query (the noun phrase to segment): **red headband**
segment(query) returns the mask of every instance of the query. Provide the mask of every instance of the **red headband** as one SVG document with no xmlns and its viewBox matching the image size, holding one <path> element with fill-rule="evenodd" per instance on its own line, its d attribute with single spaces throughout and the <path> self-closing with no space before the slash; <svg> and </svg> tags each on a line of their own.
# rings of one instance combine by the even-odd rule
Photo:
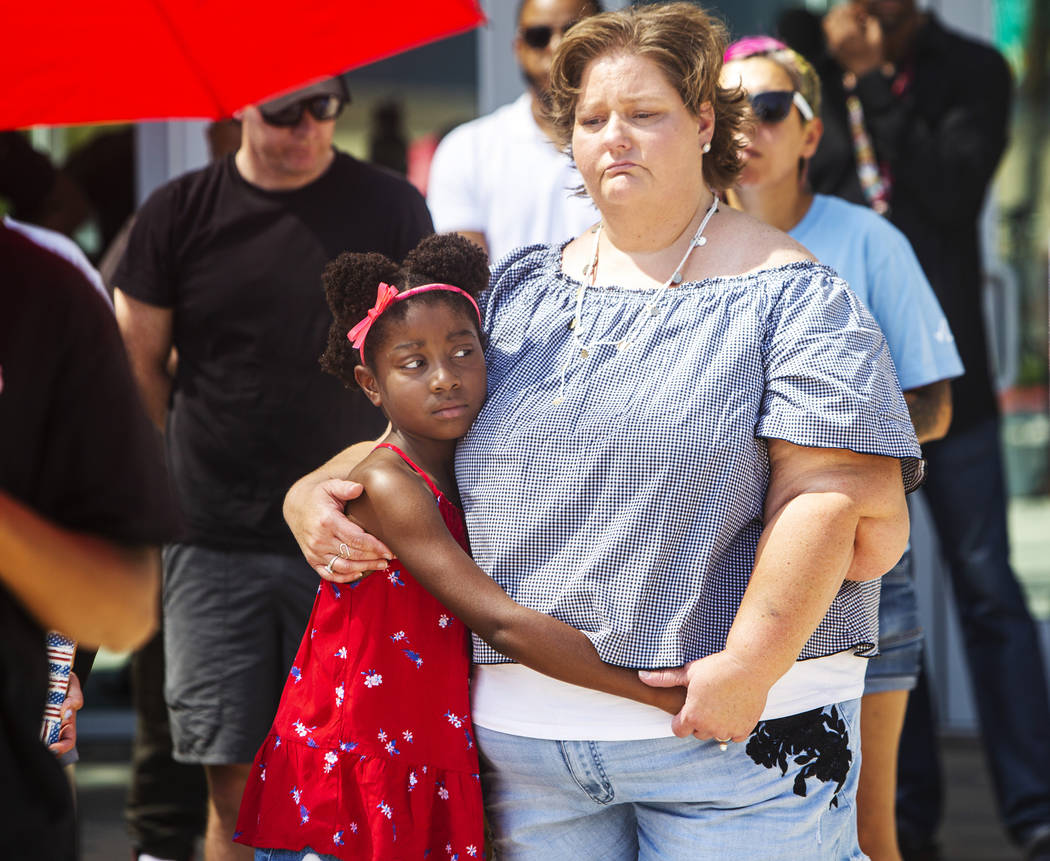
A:
<svg viewBox="0 0 1050 861">
<path fill-rule="evenodd" d="M 363 354 L 363 348 L 366 337 L 376 319 L 393 303 L 426 292 L 438 290 L 457 293 L 465 297 L 477 311 L 479 326 L 481 325 L 481 312 L 474 298 L 460 288 L 453 285 L 442 283 L 426 284 L 401 292 L 394 286 L 381 282 L 378 287 L 376 303 L 368 312 L 366 316 L 349 331 L 347 336 L 353 347 Z"/>
</svg>

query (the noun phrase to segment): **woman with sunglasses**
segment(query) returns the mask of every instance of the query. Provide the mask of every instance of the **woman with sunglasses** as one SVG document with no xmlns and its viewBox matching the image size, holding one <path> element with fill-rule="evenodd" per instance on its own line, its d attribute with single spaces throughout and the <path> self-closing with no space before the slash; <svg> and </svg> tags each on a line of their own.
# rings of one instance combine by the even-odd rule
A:
<svg viewBox="0 0 1050 861">
<path fill-rule="evenodd" d="M 688 687 L 686 706 L 672 721 L 646 706 L 546 679 L 474 639 L 472 703 L 487 811 L 500 861 L 646 860 L 776 861 L 860 859 L 853 813 L 855 734 L 866 652 L 876 642 L 877 578 L 901 557 L 908 533 L 904 490 L 918 480 L 919 453 L 881 332 L 847 287 L 787 236 L 718 201 L 738 173 L 738 138 L 747 115 L 744 95 L 717 83 L 725 37 L 719 24 L 693 3 L 647 5 L 587 18 L 566 33 L 551 68 L 552 123 L 602 217 L 597 227 L 570 241 L 515 250 L 497 266 L 483 299 L 489 380 L 487 403 L 457 450 L 456 473 L 476 562 L 519 601 L 586 631 L 604 661 L 641 670 L 649 685 Z M 299 483 L 285 502 L 289 521 L 319 572 L 330 559 L 343 580 L 352 568 L 337 550 L 361 538 L 337 519 L 331 500 L 354 489 L 325 479 L 346 473 L 346 454 Z"/>
<path fill-rule="evenodd" d="M 952 415 L 948 379 L 963 372 L 943 313 L 905 236 L 871 209 L 813 193 L 806 182 L 806 165 L 821 139 L 820 81 L 812 66 L 795 51 L 769 37 L 753 37 L 736 42 L 726 50 L 722 79 L 725 86 L 741 86 L 747 93 L 756 121 L 744 145 L 744 164 L 736 184 L 727 193 L 730 204 L 786 231 L 839 273 L 863 300 L 884 331 L 920 443 L 944 436 Z M 921 654 L 921 638 L 909 550 L 882 580 L 879 619 L 880 656 L 868 661 L 861 710 L 862 765 L 857 798 L 859 846 L 874 861 L 900 861 L 894 812 L 898 745 L 909 690 L 916 685 Z"/>
</svg>

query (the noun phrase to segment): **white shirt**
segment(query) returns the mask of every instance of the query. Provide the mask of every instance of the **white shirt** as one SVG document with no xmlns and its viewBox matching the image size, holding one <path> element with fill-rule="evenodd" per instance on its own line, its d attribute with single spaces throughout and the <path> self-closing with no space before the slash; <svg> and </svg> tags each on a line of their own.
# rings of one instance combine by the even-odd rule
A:
<svg viewBox="0 0 1050 861">
<path fill-rule="evenodd" d="M 442 140 L 435 153 L 429 177 L 427 200 L 436 232 L 469 231 L 484 233 L 491 260 L 495 263 L 514 248 L 537 243 L 557 243 L 578 235 L 600 219 L 590 198 L 574 196 L 574 190 L 583 184 L 577 169 L 537 125 L 531 111 L 531 96 L 526 93 L 510 104 L 453 130 Z"/>
<path fill-rule="evenodd" d="M 475 725 L 506 734 L 545 739 L 619 741 L 668 737 L 673 735 L 670 715 L 657 708 L 602 692 L 565 683 L 515 663 L 474 664 L 471 690 L 472 718 Z M 867 661 L 848 651 L 796 663 L 770 689 L 761 719 L 768 720 L 796 714 L 829 704 L 857 698 L 862 695 Z"/>
</svg>

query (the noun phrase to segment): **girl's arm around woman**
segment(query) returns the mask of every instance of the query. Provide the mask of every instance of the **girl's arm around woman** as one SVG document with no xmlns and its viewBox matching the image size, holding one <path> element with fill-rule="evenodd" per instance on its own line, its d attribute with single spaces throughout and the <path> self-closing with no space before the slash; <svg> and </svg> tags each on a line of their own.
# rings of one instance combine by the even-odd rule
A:
<svg viewBox="0 0 1050 861">
<path fill-rule="evenodd" d="M 431 494 L 416 475 L 409 471 L 378 466 L 358 470 L 356 474 L 366 491 L 349 505 L 349 513 L 366 531 L 383 539 L 417 581 L 458 617 L 470 629 L 502 654 L 539 672 L 562 681 L 639 701 L 675 714 L 682 707 L 685 692 L 681 687 L 653 688 L 640 682 L 637 671 L 604 663 L 586 634 L 552 617 L 516 604 L 503 589 L 473 562 L 448 531 Z"/>
</svg>

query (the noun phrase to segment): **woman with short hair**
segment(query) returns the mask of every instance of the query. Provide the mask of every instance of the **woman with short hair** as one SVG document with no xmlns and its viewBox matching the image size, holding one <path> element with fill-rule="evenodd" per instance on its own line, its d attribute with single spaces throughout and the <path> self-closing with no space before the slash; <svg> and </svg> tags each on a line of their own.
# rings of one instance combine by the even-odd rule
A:
<svg viewBox="0 0 1050 861">
<path fill-rule="evenodd" d="M 909 530 L 903 492 L 921 480 L 919 452 L 881 331 L 845 285 L 785 234 L 718 203 L 718 194 L 736 178 L 738 141 L 748 114 L 743 93 L 718 85 L 725 38 L 721 25 L 692 3 L 670 3 L 593 16 L 567 32 L 552 69 L 553 120 L 602 216 L 596 228 L 567 243 L 518 249 L 498 264 L 483 300 L 489 400 L 457 452 L 457 475 L 475 559 L 514 599 L 585 630 L 606 662 L 639 669 L 650 684 L 688 686 L 687 704 L 670 724 L 656 710 L 540 677 L 475 640 L 472 699 L 487 810 L 501 859 L 860 859 L 853 813 L 858 706 L 865 660 L 876 642 L 877 579 L 901 557 Z M 345 473 L 346 453 L 295 485 L 285 511 L 311 562 L 321 567 L 356 535 L 331 514 L 348 487 L 324 480 Z"/>
</svg>

